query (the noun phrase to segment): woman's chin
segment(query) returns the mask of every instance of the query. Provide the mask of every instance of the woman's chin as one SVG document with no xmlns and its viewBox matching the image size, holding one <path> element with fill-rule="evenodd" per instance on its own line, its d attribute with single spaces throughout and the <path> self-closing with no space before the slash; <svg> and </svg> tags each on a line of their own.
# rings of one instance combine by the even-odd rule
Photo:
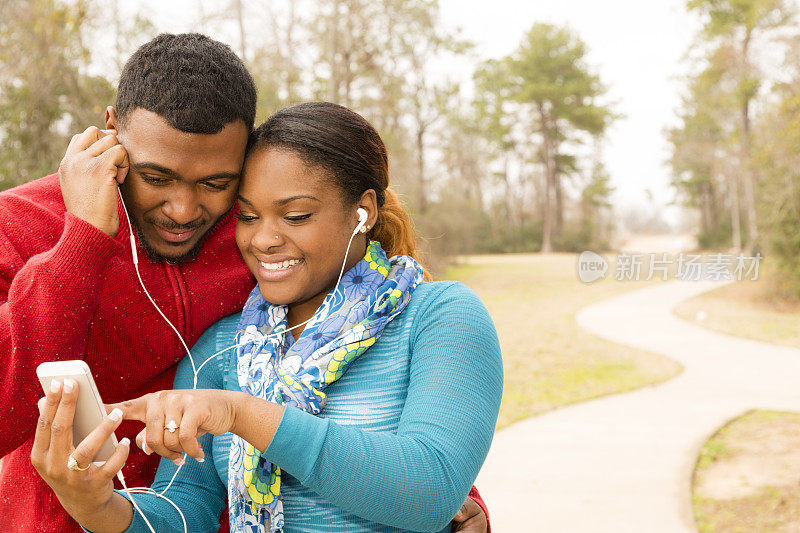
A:
<svg viewBox="0 0 800 533">
<path fill-rule="evenodd" d="M 259 291 L 264 299 L 268 302 L 274 305 L 289 305 L 294 303 L 300 298 L 294 291 L 286 290 L 276 287 L 274 283 L 258 280 Z"/>
</svg>

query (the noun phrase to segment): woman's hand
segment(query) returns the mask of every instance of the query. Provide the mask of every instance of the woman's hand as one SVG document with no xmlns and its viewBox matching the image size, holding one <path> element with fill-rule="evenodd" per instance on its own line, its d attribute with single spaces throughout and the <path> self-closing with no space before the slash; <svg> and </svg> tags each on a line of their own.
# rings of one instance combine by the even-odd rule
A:
<svg viewBox="0 0 800 533">
<path fill-rule="evenodd" d="M 51 487 L 67 512 L 80 522 L 85 523 L 102 514 L 112 500 L 113 494 L 113 478 L 125 463 L 129 452 L 129 439 L 122 439 L 111 457 L 101 467 L 95 466 L 92 462 L 103 444 L 119 425 L 122 418 L 121 411 L 111 412 L 77 447 L 73 447 L 73 421 L 78 393 L 78 385 L 75 381 L 67 379 L 63 382 L 52 380 L 50 391 L 38 403 L 40 414 L 31 453 L 31 462 L 39 474 Z M 70 455 L 75 460 L 78 470 L 68 468 Z"/>
<path fill-rule="evenodd" d="M 204 453 L 197 438 L 207 433 L 218 435 L 233 430 L 236 420 L 236 415 L 244 394 L 239 392 L 213 389 L 199 389 L 197 390 L 166 390 L 145 395 L 136 399 L 116 404 L 108 405 L 106 409 L 117 408 L 121 410 L 124 418 L 144 422 L 147 426 L 136 437 L 137 445 L 147 454 L 155 452 L 181 466 L 184 452 L 200 462 L 204 461 Z"/>
</svg>

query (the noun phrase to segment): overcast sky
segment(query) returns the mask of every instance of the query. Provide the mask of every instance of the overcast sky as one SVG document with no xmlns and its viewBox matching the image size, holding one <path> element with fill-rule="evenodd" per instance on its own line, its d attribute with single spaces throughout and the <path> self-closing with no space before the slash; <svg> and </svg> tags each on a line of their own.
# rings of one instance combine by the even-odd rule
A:
<svg viewBox="0 0 800 533">
<path fill-rule="evenodd" d="M 673 198 L 669 185 L 669 170 L 665 163 L 668 153 L 663 130 L 675 122 L 675 111 L 680 103 L 681 85 L 678 78 L 687 68 L 683 58 L 698 27 L 696 16 L 685 13 L 685 0 L 441 0 L 443 22 L 463 29 L 464 36 L 477 43 L 482 57 L 501 57 L 512 52 L 534 22 L 548 22 L 571 27 L 586 43 L 589 49 L 589 63 L 595 66 L 604 83 L 610 87 L 611 99 L 618 102 L 616 110 L 626 116 L 610 130 L 605 151 L 605 161 L 617 190 L 615 202 L 618 206 L 645 205 L 647 201 L 646 190 L 650 190 L 658 203 L 664 205 Z"/>
<path fill-rule="evenodd" d="M 616 111 L 624 115 L 609 132 L 604 158 L 616 188 L 615 203 L 618 207 L 647 205 L 647 189 L 659 205 L 666 205 L 674 196 L 668 185 L 669 171 L 665 163 L 668 153 L 663 130 L 675 122 L 675 112 L 679 103 L 681 86 L 679 77 L 687 68 L 683 58 L 698 27 L 696 17 L 685 12 L 685 0 L 440 0 L 443 23 L 452 28 L 461 28 L 463 36 L 476 44 L 480 59 L 506 56 L 517 47 L 526 31 L 537 21 L 569 26 L 587 43 L 590 62 L 610 90 L 611 100 L 618 102 Z M 197 0 L 181 0 L 170 2 L 148 0 L 150 15 L 160 29 L 173 32 L 188 30 L 196 12 Z M 211 9 L 226 2 L 203 2 Z M 674 219 L 677 214 L 674 210 L 668 218 Z M 464 76 L 472 75 L 465 67 Z"/>
</svg>

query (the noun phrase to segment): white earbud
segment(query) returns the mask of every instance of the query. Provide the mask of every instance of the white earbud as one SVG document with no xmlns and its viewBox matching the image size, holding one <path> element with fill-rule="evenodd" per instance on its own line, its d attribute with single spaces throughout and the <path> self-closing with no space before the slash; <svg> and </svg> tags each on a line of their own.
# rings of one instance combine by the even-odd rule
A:
<svg viewBox="0 0 800 533">
<path fill-rule="evenodd" d="M 357 208 L 357 212 L 359 219 L 358 223 L 356 227 L 353 232 L 353 235 L 355 235 L 360 231 L 365 232 L 364 226 L 366 223 L 368 216 L 367 211 L 363 208 Z"/>
</svg>

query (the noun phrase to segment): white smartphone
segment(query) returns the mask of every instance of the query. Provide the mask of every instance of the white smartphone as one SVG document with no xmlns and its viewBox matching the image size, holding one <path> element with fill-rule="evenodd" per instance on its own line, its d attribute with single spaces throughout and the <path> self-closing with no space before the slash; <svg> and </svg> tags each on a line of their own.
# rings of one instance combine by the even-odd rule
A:
<svg viewBox="0 0 800 533">
<path fill-rule="evenodd" d="M 78 445 L 88 434 L 102 422 L 106 414 L 105 408 L 87 364 L 81 360 L 49 362 L 41 364 L 37 367 L 37 375 L 46 394 L 50 389 L 51 380 L 57 379 L 62 382 L 67 378 L 71 379 L 78 383 L 79 391 L 73 425 L 73 436 L 74 446 Z M 118 443 L 113 432 L 103 445 L 95 457 L 95 464 L 100 465 L 110 458 Z"/>
</svg>

